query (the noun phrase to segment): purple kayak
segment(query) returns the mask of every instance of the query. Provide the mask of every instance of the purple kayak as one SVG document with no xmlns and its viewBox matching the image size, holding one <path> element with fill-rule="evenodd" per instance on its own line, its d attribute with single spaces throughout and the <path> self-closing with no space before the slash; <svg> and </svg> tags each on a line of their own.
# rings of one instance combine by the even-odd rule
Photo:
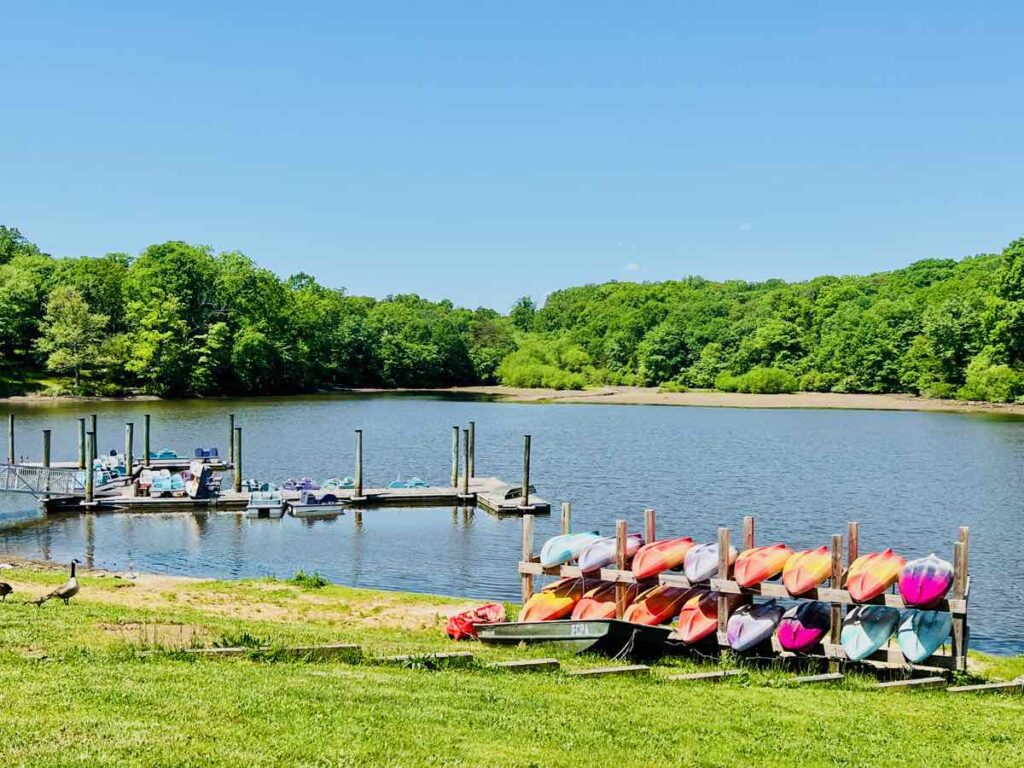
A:
<svg viewBox="0 0 1024 768">
<path fill-rule="evenodd" d="M 951 587 L 953 579 L 953 566 L 948 562 L 932 554 L 927 557 L 908 562 L 901 570 L 898 583 L 899 591 L 907 606 L 920 607 L 929 607 L 943 599 Z"/>
<path fill-rule="evenodd" d="M 779 642 L 784 650 L 799 653 L 808 652 L 822 640 L 830 628 L 830 605 L 820 602 L 805 602 L 786 611 L 779 624 L 778 635 Z"/>
<path fill-rule="evenodd" d="M 737 651 L 745 651 L 753 648 L 771 637 L 781 620 L 783 613 L 782 608 L 778 607 L 774 600 L 758 605 L 751 604 L 742 606 L 730 617 L 727 627 L 727 635 L 729 646 Z"/>
<path fill-rule="evenodd" d="M 583 572 L 587 573 L 595 571 L 615 563 L 617 542 L 615 537 L 606 537 L 599 540 L 590 545 L 580 553 L 578 560 L 579 566 Z M 627 558 L 632 557 L 643 544 L 641 534 L 628 534 L 626 545 Z"/>
</svg>

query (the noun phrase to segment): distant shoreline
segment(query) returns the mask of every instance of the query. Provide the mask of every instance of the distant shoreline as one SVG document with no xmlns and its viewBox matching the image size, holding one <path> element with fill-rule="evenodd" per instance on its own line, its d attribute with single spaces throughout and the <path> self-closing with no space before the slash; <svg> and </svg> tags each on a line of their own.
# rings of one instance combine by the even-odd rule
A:
<svg viewBox="0 0 1024 768">
<path fill-rule="evenodd" d="M 764 409 L 815 409 L 985 413 L 999 415 L 1024 416 L 1024 404 L 1013 404 L 926 398 L 907 394 L 866 394 L 799 392 L 787 394 L 750 394 L 702 390 L 679 392 L 662 392 L 655 388 L 611 386 L 582 390 L 565 390 L 520 388 L 497 385 L 440 388 L 357 388 L 294 394 L 298 396 L 341 394 L 367 395 L 382 394 L 442 394 L 490 397 L 500 402 L 544 404 L 656 405 L 665 406 Z M 157 396 L 142 395 L 126 397 L 88 397 L 21 395 L 0 399 L 0 404 L 43 405 L 67 402 L 138 402 L 163 400 Z M 239 399 L 260 399 L 258 395 L 247 395 Z M 220 398 L 197 398 L 205 400 L 216 400 Z"/>
</svg>

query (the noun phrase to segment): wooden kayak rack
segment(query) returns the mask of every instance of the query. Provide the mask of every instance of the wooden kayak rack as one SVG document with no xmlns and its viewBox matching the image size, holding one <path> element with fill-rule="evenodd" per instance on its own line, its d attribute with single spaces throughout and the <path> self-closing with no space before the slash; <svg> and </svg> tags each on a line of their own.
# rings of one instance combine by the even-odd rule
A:
<svg viewBox="0 0 1024 768">
<path fill-rule="evenodd" d="M 702 584 L 719 595 L 717 645 L 728 649 L 727 627 L 730 616 L 739 607 L 759 597 L 797 601 L 818 601 L 831 606 L 831 629 L 819 653 L 798 654 L 783 650 L 773 634 L 772 651 L 780 658 L 825 658 L 833 668 L 848 660 L 839 638 L 846 609 L 858 604 L 844 587 L 846 572 L 859 555 L 859 523 L 850 521 L 845 538 L 842 534 L 831 535 L 832 573 L 827 586 L 821 586 L 802 595 L 791 595 L 780 581 L 767 581 L 752 587 L 742 587 L 731 578 L 731 565 L 728 561 L 731 533 L 729 528 L 719 527 L 717 540 L 719 555 L 717 576 Z M 931 609 L 952 613 L 952 638 L 949 652 L 940 651 L 919 664 L 910 664 L 891 638 L 884 647 L 860 663 L 883 669 L 966 671 L 969 636 L 967 617 L 970 588 L 969 565 L 969 527 L 961 526 L 953 550 L 954 581 L 948 596 Z M 522 556 L 518 566 L 523 604 L 533 595 L 535 576 L 557 576 L 563 578 L 580 578 L 584 575 L 578 565 L 544 568 L 533 552 L 533 515 L 523 515 Z M 616 522 L 617 551 L 615 568 L 601 569 L 594 579 L 616 583 L 616 617 L 623 618 L 629 585 L 638 583 L 632 571 L 627 569 L 626 545 L 628 531 L 625 519 Z M 694 586 L 682 572 L 670 571 L 642 584 L 648 586 L 663 585 L 686 588 Z M 867 602 L 903 610 L 908 607 L 894 589 Z M 755 547 L 755 524 L 753 515 L 743 520 L 743 551 Z M 644 540 L 656 541 L 656 516 L 653 508 L 644 511 Z M 562 506 L 561 533 L 571 533 L 571 505 L 566 501 Z"/>
</svg>

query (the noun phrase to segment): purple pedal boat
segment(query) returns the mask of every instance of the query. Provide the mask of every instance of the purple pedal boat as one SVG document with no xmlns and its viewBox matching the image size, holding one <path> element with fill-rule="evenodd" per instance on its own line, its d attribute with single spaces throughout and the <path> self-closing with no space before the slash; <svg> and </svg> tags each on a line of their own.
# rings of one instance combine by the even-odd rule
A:
<svg viewBox="0 0 1024 768">
<path fill-rule="evenodd" d="M 916 607 L 929 607 L 943 599 L 951 587 L 953 579 L 953 567 L 949 562 L 932 554 L 928 556 L 908 562 L 901 570 L 898 583 L 899 591 L 906 605 Z"/>
</svg>

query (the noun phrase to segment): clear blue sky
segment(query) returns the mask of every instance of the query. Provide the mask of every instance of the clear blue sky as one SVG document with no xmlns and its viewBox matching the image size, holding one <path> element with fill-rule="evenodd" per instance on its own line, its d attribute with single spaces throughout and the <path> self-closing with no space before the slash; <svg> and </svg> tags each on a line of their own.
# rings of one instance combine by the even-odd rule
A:
<svg viewBox="0 0 1024 768">
<path fill-rule="evenodd" d="M 404 291 L 506 309 L 519 294 L 541 298 L 558 287 L 612 279 L 804 277 L 892 268 L 926 256 L 955 256 L 999 249 L 1024 231 L 1024 5 L 1017 3 L 826 3 L 476 2 L 198 3 L 4 3 L 0 25 L 0 223 L 16 226 L 54 256 L 138 250 L 155 241 L 181 239 L 244 252 L 282 275 L 305 270 L 330 285 L 377 296 Z"/>
</svg>

